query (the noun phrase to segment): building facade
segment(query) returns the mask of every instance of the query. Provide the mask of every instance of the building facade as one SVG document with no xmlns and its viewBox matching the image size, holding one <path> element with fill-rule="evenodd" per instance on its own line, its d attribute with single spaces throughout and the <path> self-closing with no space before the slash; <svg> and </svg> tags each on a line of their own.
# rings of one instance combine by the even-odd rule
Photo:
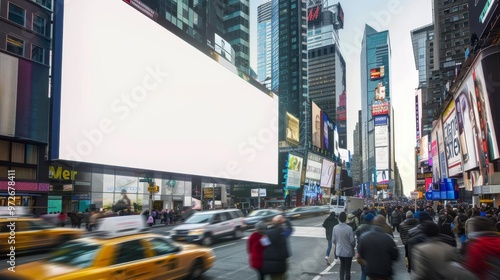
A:
<svg viewBox="0 0 500 280">
<path fill-rule="evenodd" d="M 270 0 L 257 7 L 257 71 L 258 81 L 270 89 L 271 86 L 271 19 L 271 0 Z"/>
<path fill-rule="evenodd" d="M 41 1 L 11 0 L 0 3 L 0 82 L 0 206 L 28 206 L 36 212 L 47 211 L 47 199 L 49 191 L 49 184 L 47 158 L 47 146 L 49 142 L 49 78 L 50 66 L 52 1 Z"/>
</svg>

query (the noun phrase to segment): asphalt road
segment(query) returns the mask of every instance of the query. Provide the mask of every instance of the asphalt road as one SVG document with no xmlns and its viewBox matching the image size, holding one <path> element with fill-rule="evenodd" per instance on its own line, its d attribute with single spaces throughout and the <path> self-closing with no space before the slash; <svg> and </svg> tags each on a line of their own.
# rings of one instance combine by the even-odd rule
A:
<svg viewBox="0 0 500 280">
<path fill-rule="evenodd" d="M 327 216 L 323 216 L 292 221 L 295 228 L 293 234 L 289 240 L 292 255 L 289 261 L 289 269 L 287 273 L 287 278 L 297 280 L 309 280 L 338 279 L 339 264 L 335 263 L 329 266 L 326 265 L 324 257 L 327 245 L 325 237 L 324 228 L 321 226 L 323 221 Z M 248 236 L 251 234 L 252 230 L 246 230 L 244 238 L 237 240 L 230 238 L 224 239 L 217 241 L 211 246 L 213 249 L 217 258 L 215 266 L 205 273 L 202 279 L 206 280 L 223 279 L 233 279 L 244 280 L 257 279 L 256 274 L 248 265 L 248 256 L 246 252 L 246 244 Z M 400 241 L 399 233 L 395 232 L 395 240 L 398 246 L 400 254 L 400 259 L 393 266 L 395 280 L 403 280 L 410 279 L 409 275 L 406 271 L 404 259 L 404 248 Z M 48 254 L 45 253 L 16 257 L 16 266 L 23 263 L 30 262 L 44 257 Z M 153 232 L 164 235 L 168 235 L 173 226 L 158 225 L 152 228 Z M 360 266 L 353 260 L 351 271 L 351 279 L 359 279 L 360 275 Z M 0 270 L 9 267 L 4 258 L 0 262 Z"/>
</svg>

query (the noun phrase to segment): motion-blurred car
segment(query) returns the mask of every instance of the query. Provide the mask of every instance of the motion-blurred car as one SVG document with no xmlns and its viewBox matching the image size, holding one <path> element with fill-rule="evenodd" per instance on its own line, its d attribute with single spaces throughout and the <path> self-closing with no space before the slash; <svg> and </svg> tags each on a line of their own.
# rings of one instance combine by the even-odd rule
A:
<svg viewBox="0 0 500 280">
<path fill-rule="evenodd" d="M 255 226 L 255 224 L 261 221 L 265 222 L 269 224 L 274 216 L 282 214 L 282 212 L 278 210 L 272 209 L 261 209 L 259 210 L 255 210 L 251 212 L 248 216 L 243 219 L 244 224 L 247 229 L 256 227 Z"/>
<path fill-rule="evenodd" d="M 235 238 L 242 238 L 244 229 L 243 219 L 244 215 L 239 209 L 227 209 L 223 210 L 214 210 L 198 212 L 195 213 L 182 224 L 171 230 L 171 238 L 176 241 L 201 243 L 202 245 L 209 246 L 213 243 L 214 239 L 216 239 L 227 236 L 232 236 Z"/>
<path fill-rule="evenodd" d="M 174 279 L 197 278 L 214 265 L 215 259 L 212 249 L 193 245 L 181 245 L 164 236 L 147 232 L 143 217 L 139 215 L 124 216 L 104 218 L 96 231 L 88 234 L 89 236 L 68 242 L 52 251 L 49 256 L 41 260 L 17 266 L 14 273 L 8 269 L 0 272 L 0 279 L 33 280 L 111 279 Z"/>
<path fill-rule="evenodd" d="M 319 206 L 304 206 L 302 207 L 296 207 L 287 211 L 285 214 L 285 216 L 291 219 L 296 219 L 309 217 L 313 217 L 320 216 L 326 214 L 326 209 Z"/>
<path fill-rule="evenodd" d="M 8 254 L 15 253 L 16 255 L 36 251 L 47 250 L 70 240 L 82 237 L 84 232 L 80 229 L 57 227 L 49 223 L 42 219 L 28 216 L 18 217 L 10 217 L 0 216 L 0 256 L 4 257 Z"/>
</svg>

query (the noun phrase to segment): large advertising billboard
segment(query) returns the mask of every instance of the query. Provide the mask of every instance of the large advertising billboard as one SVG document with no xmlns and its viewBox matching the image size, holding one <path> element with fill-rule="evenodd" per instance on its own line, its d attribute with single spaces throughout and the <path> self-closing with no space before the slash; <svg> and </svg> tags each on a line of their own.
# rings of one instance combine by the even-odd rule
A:
<svg viewBox="0 0 500 280">
<path fill-rule="evenodd" d="M 388 147 L 377 147 L 376 149 L 375 147 L 376 159 L 376 164 L 377 170 L 382 170 L 389 169 L 389 151 Z"/>
<path fill-rule="evenodd" d="M 299 119 L 291 114 L 287 112 L 286 115 L 286 123 L 287 121 L 286 128 L 286 141 L 295 146 L 299 145 L 300 132 L 299 125 Z"/>
<path fill-rule="evenodd" d="M 378 125 L 374 127 L 374 129 L 375 147 L 386 146 L 388 146 L 389 140 L 388 126 L 386 125 Z"/>
<path fill-rule="evenodd" d="M 498 1 L 490 0 L 469 0 L 468 6 L 469 10 L 469 20 L 470 32 L 471 34 L 475 33 L 478 37 L 478 39 L 484 37 L 491 28 L 490 21 L 495 17 L 493 16 L 498 15 Z"/>
<path fill-rule="evenodd" d="M 312 153 L 308 153 L 307 157 L 306 170 L 305 178 L 311 180 L 319 182 L 321 178 L 322 172 L 321 174 L 322 166 L 322 157 L 319 156 Z"/>
<path fill-rule="evenodd" d="M 322 163 L 321 175 L 320 184 L 321 187 L 329 188 L 333 187 L 333 186 L 335 171 L 336 166 L 334 162 L 323 158 Z"/>
<path fill-rule="evenodd" d="M 322 114 L 321 110 L 317 104 L 313 102 L 311 102 L 312 106 L 312 142 L 313 146 L 317 147 L 321 149 L 322 147 Z"/>
<path fill-rule="evenodd" d="M 370 69 L 370 79 L 373 80 L 377 80 L 383 78 L 385 75 L 385 66 L 381 66 L 379 67 Z"/>
<path fill-rule="evenodd" d="M 389 113 L 389 103 L 387 103 L 377 102 L 372 105 L 372 116 L 384 115 L 388 115 Z"/>
<path fill-rule="evenodd" d="M 289 154 L 288 161 L 287 175 L 286 186 L 289 189 L 295 190 L 300 188 L 301 179 L 303 162 L 303 158 L 295 155 Z"/>
<path fill-rule="evenodd" d="M 474 115 L 474 110 L 471 102 L 469 98 L 471 95 L 474 88 L 472 76 L 469 76 L 463 83 L 455 95 L 455 104 L 458 123 L 459 142 L 464 172 L 478 167 L 477 155 L 478 153 L 477 148 L 478 148 L 476 136 L 476 127 Z"/>
<path fill-rule="evenodd" d="M 437 181 L 441 178 L 440 171 L 439 157 L 438 150 L 438 145 L 436 133 L 437 133 L 437 129 L 435 127 L 432 131 L 431 138 L 431 149 L 430 153 L 432 158 L 432 177 L 433 181 Z"/>
<path fill-rule="evenodd" d="M 428 161 L 429 157 L 428 158 L 429 153 L 428 148 L 428 135 L 424 135 L 420 140 L 420 163 L 423 163 Z"/>
<path fill-rule="evenodd" d="M 444 137 L 444 143 L 449 177 L 455 176 L 462 173 L 463 169 L 462 168 L 460 151 L 460 147 L 458 137 L 458 130 L 455 106 L 455 102 L 450 102 L 446 107 L 442 115 L 442 121 Z"/>
<path fill-rule="evenodd" d="M 122 1 L 92 1 L 74 0 L 61 2 L 55 24 L 55 30 L 53 110 L 53 140 L 51 144 L 51 159 L 63 160 L 158 171 L 273 184 L 277 184 L 278 165 L 269 162 L 278 162 L 278 100 L 276 96 L 266 94 L 236 75 L 201 51 Z M 257 107 L 260 113 L 254 113 Z"/>
<path fill-rule="evenodd" d="M 440 172 L 440 179 L 447 178 L 448 178 L 448 172 L 446 155 L 445 144 L 443 135 L 443 131 L 442 127 L 441 118 L 437 119 L 435 129 L 436 127 L 436 138 L 438 145 L 438 161 L 436 161 L 440 164 L 439 168 Z"/>
</svg>

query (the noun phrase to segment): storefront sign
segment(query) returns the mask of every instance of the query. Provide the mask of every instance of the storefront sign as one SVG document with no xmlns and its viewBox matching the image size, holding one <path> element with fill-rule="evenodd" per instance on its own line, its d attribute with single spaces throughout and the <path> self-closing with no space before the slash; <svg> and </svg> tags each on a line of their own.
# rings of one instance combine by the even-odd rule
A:
<svg viewBox="0 0 500 280">
<path fill-rule="evenodd" d="M 60 166 L 57 167 L 57 168 L 53 166 L 49 166 L 49 178 L 53 179 L 64 180 L 74 180 L 76 175 L 78 173 L 77 171 L 64 169 Z"/>
</svg>

